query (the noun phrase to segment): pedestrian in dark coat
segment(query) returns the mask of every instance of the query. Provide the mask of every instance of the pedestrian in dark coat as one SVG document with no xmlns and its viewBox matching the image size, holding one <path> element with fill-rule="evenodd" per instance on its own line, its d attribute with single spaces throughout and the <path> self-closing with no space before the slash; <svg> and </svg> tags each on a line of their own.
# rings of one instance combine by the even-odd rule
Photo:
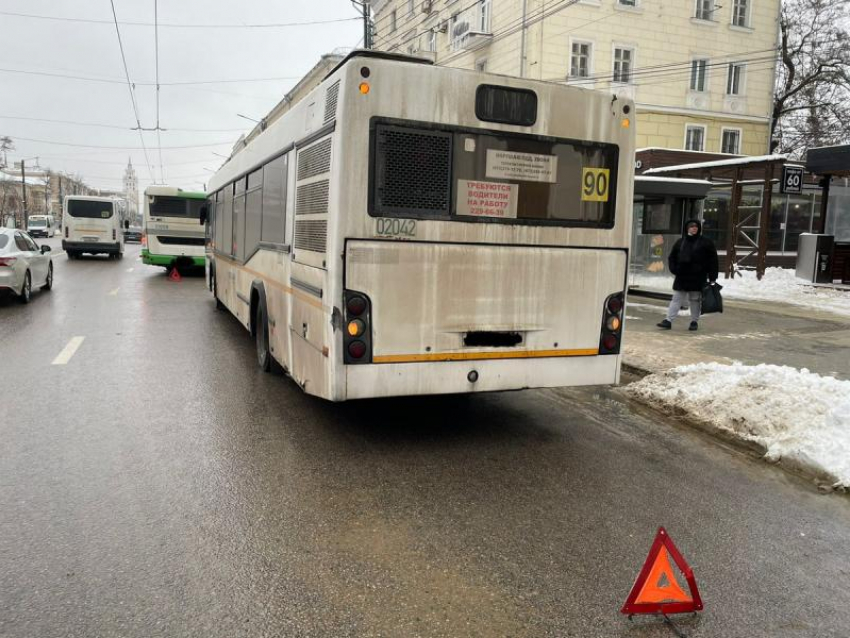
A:
<svg viewBox="0 0 850 638">
<path fill-rule="evenodd" d="M 718 254 L 713 242 L 701 234 L 702 226 L 699 220 L 693 219 L 686 222 L 684 236 L 675 243 L 668 258 L 669 269 L 675 276 L 673 287 L 674 293 L 665 319 L 656 325 L 661 328 L 669 330 L 686 298 L 689 304 L 691 319 L 689 330 L 694 331 L 698 329 L 698 322 L 701 312 L 702 291 L 706 284 L 716 282 L 718 275 Z"/>
</svg>

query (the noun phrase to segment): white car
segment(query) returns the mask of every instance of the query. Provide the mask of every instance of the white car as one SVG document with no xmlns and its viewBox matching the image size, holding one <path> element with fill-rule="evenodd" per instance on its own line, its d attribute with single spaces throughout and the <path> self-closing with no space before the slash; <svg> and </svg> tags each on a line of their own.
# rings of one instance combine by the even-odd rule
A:
<svg viewBox="0 0 850 638">
<path fill-rule="evenodd" d="M 24 304 L 29 302 L 33 287 L 38 287 L 44 290 L 51 290 L 53 283 L 53 265 L 49 246 L 38 246 L 28 233 L 18 229 L 0 228 L 0 293 L 10 289 Z"/>
</svg>

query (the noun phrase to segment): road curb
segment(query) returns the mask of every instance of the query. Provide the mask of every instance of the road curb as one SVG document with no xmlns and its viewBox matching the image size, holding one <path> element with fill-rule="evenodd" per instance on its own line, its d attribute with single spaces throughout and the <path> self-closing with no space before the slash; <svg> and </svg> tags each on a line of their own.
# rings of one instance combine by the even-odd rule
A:
<svg viewBox="0 0 850 638">
<path fill-rule="evenodd" d="M 621 391 L 639 404 L 689 427 L 718 440 L 765 463 L 776 466 L 788 473 L 814 483 L 820 491 L 846 493 L 846 488 L 835 488 L 836 478 L 817 467 L 797 460 L 781 459 L 775 462 L 766 459 L 768 448 L 758 442 L 742 439 L 710 422 L 684 410 L 670 408 L 646 401 L 627 389 L 635 380 L 619 387 Z M 638 381 L 652 374 L 662 374 L 623 362 L 622 370 L 636 377 Z"/>
</svg>

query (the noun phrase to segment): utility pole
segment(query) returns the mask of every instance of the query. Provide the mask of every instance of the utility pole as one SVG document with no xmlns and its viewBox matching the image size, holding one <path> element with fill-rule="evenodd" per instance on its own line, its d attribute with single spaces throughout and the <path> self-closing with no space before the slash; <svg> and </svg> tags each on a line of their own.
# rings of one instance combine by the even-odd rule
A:
<svg viewBox="0 0 850 638">
<path fill-rule="evenodd" d="M 363 18 L 363 25 L 364 29 L 363 36 L 363 45 L 365 49 L 372 49 L 373 45 L 372 34 L 371 9 L 371 0 L 361 0 L 363 1 L 352 0 L 352 4 L 360 9 L 361 14 Z"/>
<path fill-rule="evenodd" d="M 22 227 L 25 231 L 28 226 L 28 221 L 27 198 L 26 187 L 25 160 L 21 160 L 21 172 L 22 194 L 23 218 L 23 225 Z"/>
</svg>

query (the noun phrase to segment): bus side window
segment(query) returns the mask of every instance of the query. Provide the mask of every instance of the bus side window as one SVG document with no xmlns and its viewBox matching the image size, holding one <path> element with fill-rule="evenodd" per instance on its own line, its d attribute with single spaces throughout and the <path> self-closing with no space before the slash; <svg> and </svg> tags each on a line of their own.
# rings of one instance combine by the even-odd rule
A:
<svg viewBox="0 0 850 638">
<path fill-rule="evenodd" d="M 285 234 L 288 154 L 279 157 L 268 163 L 263 171 L 262 210 L 262 223 L 261 238 L 263 242 L 279 244 L 285 243 Z"/>
<path fill-rule="evenodd" d="M 262 205 L 263 175 L 262 169 L 259 169 L 249 174 L 248 178 L 246 202 L 244 250 L 244 258 L 247 259 L 255 252 L 261 239 Z"/>
<path fill-rule="evenodd" d="M 228 255 L 232 254 L 233 240 L 233 184 L 229 184 L 224 189 L 224 208 L 222 218 L 222 226 L 221 241 L 217 243 L 219 251 Z"/>
</svg>

